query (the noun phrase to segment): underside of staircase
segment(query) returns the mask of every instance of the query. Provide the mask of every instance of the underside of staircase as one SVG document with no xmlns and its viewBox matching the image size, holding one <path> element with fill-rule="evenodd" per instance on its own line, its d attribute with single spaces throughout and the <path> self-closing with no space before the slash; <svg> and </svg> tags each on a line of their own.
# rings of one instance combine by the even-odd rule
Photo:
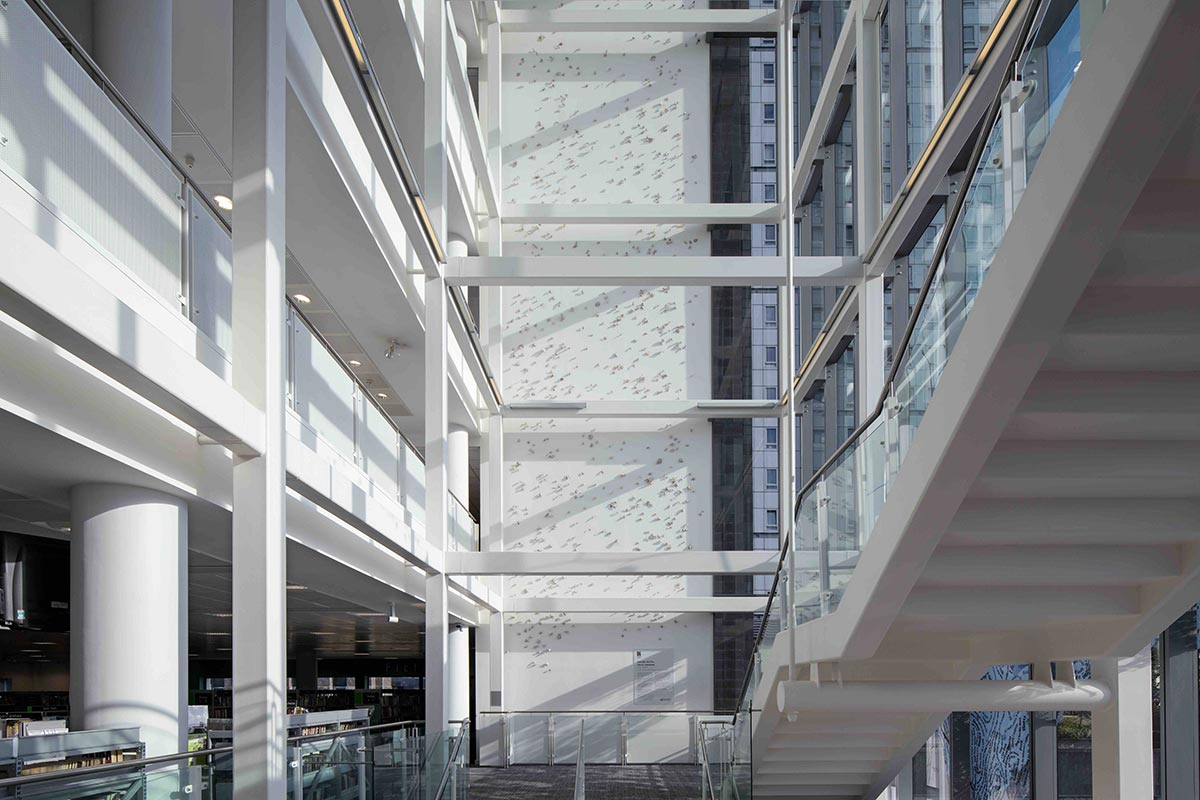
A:
<svg viewBox="0 0 1200 800">
<path fill-rule="evenodd" d="M 1194 51 L 1200 16 L 1188 3 L 1112 1 L 1096 29 L 1095 38 L 986 280 L 837 612 L 796 629 L 796 678 L 851 687 L 859 681 L 892 681 L 978 680 L 989 666 L 1133 655 L 1200 597 L 1200 264 L 1200 60 Z M 755 698 L 754 797 L 875 798 L 945 717 L 944 712 L 780 714 L 777 693 L 788 672 L 788 647 L 775 646 Z"/>
</svg>

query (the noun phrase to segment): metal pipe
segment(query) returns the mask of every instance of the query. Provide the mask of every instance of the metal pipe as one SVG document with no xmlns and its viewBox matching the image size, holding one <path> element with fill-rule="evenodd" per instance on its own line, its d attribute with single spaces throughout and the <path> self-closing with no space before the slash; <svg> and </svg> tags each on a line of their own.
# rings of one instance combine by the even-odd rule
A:
<svg viewBox="0 0 1200 800">
<path fill-rule="evenodd" d="M 1106 684 L 1095 681 L 1078 681 L 1074 687 L 1066 683 L 1047 684 L 1040 681 L 949 680 L 945 681 L 906 681 L 815 684 L 810 681 L 782 681 L 777 688 L 778 708 L 783 715 L 808 712 L 861 713 L 949 713 L 959 711 L 996 711 L 1039 712 L 1099 710 L 1106 708 L 1112 700 L 1112 692 Z"/>
<path fill-rule="evenodd" d="M 585 720 L 580 720 L 577 754 L 577 759 L 574 792 L 573 794 L 574 800 L 584 800 L 586 791 L 585 782 Z"/>
</svg>

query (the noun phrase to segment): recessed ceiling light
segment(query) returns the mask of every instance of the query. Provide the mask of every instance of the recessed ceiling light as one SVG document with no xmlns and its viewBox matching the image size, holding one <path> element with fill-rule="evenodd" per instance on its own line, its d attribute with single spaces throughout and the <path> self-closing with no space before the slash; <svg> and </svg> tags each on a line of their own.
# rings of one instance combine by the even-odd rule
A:
<svg viewBox="0 0 1200 800">
<path fill-rule="evenodd" d="M 306 586 L 295 584 L 288 584 L 286 588 L 289 590 L 295 591 L 302 590 L 306 590 L 307 588 Z"/>
<path fill-rule="evenodd" d="M 35 641 L 31 644 L 39 646 L 52 646 L 56 644 L 55 642 L 47 641 Z"/>
<path fill-rule="evenodd" d="M 306 305 L 312 302 L 310 297 L 304 294 L 300 293 L 294 293 L 293 298 L 298 302 Z"/>
<path fill-rule="evenodd" d="M 348 364 L 352 367 L 356 368 L 362 366 L 362 362 L 358 360 L 354 359 L 349 359 Z"/>
<path fill-rule="evenodd" d="M 205 635 L 211 637 L 226 637 L 231 636 L 231 633 L 225 632 L 206 632 Z"/>
<path fill-rule="evenodd" d="M 221 209 L 227 211 L 231 211 L 233 208 L 233 202 L 231 198 L 226 195 L 221 194 L 217 194 L 212 197 L 215 204 Z"/>
<path fill-rule="evenodd" d="M 381 399 L 388 399 L 389 395 L 385 392 L 377 392 L 377 397 Z"/>
</svg>

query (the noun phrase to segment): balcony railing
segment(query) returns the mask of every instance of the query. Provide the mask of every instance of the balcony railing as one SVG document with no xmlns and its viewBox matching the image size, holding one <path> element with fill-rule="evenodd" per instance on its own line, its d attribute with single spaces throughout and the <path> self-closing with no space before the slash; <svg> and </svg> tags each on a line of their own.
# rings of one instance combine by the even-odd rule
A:
<svg viewBox="0 0 1200 800">
<path fill-rule="evenodd" d="M 186 317 L 212 348 L 198 348 L 206 367 L 229 380 L 233 356 L 233 269 L 231 227 L 216 206 L 118 92 L 42 0 L 10 0 L 0 8 L 0 170 L 38 200 L 54 217 L 74 230 L 117 267 L 129 274 L 154 298 Z M 424 522 L 424 460 L 364 385 L 293 306 L 287 312 L 288 405 L 308 431 L 320 436 L 333 450 L 363 471 L 384 493 L 404 505 L 414 521 Z M 451 545 L 456 549 L 478 549 L 478 524 L 460 503 L 451 503 Z"/>
</svg>

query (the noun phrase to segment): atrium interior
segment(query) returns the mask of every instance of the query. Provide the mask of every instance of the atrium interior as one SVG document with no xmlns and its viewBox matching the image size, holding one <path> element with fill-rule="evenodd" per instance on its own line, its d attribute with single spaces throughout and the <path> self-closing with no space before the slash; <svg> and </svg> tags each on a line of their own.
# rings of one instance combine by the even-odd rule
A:
<svg viewBox="0 0 1200 800">
<path fill-rule="evenodd" d="M 1197 0 L 0 0 L 0 798 L 127 800 L 579 800 L 616 797 L 652 800 L 1195 800 L 1200 797 L 1200 23 Z"/>
</svg>

